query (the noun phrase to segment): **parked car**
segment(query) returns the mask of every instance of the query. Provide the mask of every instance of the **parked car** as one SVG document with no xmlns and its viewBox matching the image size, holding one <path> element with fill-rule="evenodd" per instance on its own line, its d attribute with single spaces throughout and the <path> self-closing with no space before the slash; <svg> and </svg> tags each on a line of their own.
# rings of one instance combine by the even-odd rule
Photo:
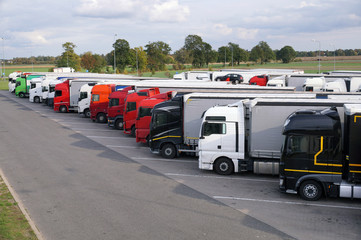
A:
<svg viewBox="0 0 361 240">
<path fill-rule="evenodd" d="M 231 84 L 238 84 L 243 82 L 243 76 L 239 74 L 225 74 L 227 75 L 217 77 L 215 80 L 216 81 L 228 81 L 233 83 Z"/>
</svg>

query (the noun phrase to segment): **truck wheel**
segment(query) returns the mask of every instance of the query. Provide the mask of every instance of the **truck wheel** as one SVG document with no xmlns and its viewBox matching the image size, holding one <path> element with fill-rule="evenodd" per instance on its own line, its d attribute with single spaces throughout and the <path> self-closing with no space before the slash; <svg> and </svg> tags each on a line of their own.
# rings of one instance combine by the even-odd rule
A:
<svg viewBox="0 0 361 240">
<path fill-rule="evenodd" d="M 106 117 L 104 113 L 99 113 L 97 116 L 97 122 L 100 123 L 105 123 L 106 121 Z"/>
<path fill-rule="evenodd" d="M 40 99 L 37 95 L 35 98 L 34 96 L 34 102 L 36 103 L 40 103 Z"/>
<path fill-rule="evenodd" d="M 26 95 L 22 92 L 20 92 L 19 95 L 20 98 L 24 98 L 25 96 Z"/>
<path fill-rule="evenodd" d="M 176 149 L 174 145 L 169 143 L 167 144 L 166 144 L 162 147 L 161 152 L 162 157 L 170 159 L 174 158 L 176 155 Z"/>
<path fill-rule="evenodd" d="M 317 182 L 313 180 L 307 180 L 309 181 L 305 181 L 300 185 L 299 192 L 299 193 L 302 199 L 310 201 L 315 201 L 319 199 L 322 195 L 322 189 L 321 185 Z"/>
<path fill-rule="evenodd" d="M 134 124 L 131 128 L 131 135 L 130 133 L 131 137 L 135 137 L 136 135 L 136 130 Z"/>
<path fill-rule="evenodd" d="M 221 158 L 217 160 L 214 165 L 215 172 L 221 175 L 229 175 L 233 173 L 234 169 L 233 163 L 230 159 L 226 158 Z"/>
<path fill-rule="evenodd" d="M 91 114 L 90 110 L 89 109 L 85 109 L 84 111 L 84 115 L 86 118 L 90 118 Z"/>
<path fill-rule="evenodd" d="M 115 129 L 120 130 L 124 129 L 123 128 L 123 123 L 122 119 L 118 119 L 116 120 L 114 125 Z"/>
<path fill-rule="evenodd" d="M 59 108 L 59 112 L 64 113 L 68 112 L 67 111 L 67 110 L 66 106 L 60 106 Z"/>
</svg>

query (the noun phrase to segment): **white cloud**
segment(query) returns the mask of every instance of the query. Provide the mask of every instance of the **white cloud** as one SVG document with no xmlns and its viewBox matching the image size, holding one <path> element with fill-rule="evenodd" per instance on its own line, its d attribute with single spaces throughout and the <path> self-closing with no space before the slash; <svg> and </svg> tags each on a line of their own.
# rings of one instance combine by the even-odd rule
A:
<svg viewBox="0 0 361 240">
<path fill-rule="evenodd" d="M 236 30 L 236 34 L 239 39 L 247 40 L 250 39 L 255 39 L 255 38 L 259 31 L 259 29 L 251 29 L 241 28 L 237 28 Z"/>
<path fill-rule="evenodd" d="M 48 39 L 47 41 L 46 36 L 50 33 L 46 33 L 41 31 L 34 31 L 30 32 L 15 32 L 12 34 L 16 36 L 20 39 L 25 39 L 29 41 L 33 44 L 35 45 L 40 44 L 46 44 L 48 43 Z"/>
<path fill-rule="evenodd" d="M 223 24 L 216 24 L 215 23 L 214 28 L 219 34 L 224 35 L 230 35 L 233 31 L 231 27 L 230 29 L 227 25 Z"/>
<path fill-rule="evenodd" d="M 138 4 L 139 6 L 139 1 L 117 0 L 81 0 L 80 6 L 76 7 L 76 13 L 81 16 L 89 17 L 102 18 L 121 18 L 126 17 L 130 15 L 134 15 L 136 12 L 136 8 Z"/>
<path fill-rule="evenodd" d="M 164 1 L 162 2 L 158 1 L 150 7 L 149 18 L 151 21 L 170 22 L 184 22 L 190 14 L 190 9 L 186 6 L 180 6 L 178 0 L 167 0 L 169 1 Z"/>
<path fill-rule="evenodd" d="M 133 18 L 137 20 L 142 19 L 146 21 L 159 22 L 184 22 L 190 14 L 190 9 L 186 6 L 181 6 L 178 0 L 151 0 L 147 1 L 137 0 L 133 1 L 125 0 L 81 0 L 81 4 L 76 10 L 76 14 L 81 16 L 93 18 Z"/>
</svg>

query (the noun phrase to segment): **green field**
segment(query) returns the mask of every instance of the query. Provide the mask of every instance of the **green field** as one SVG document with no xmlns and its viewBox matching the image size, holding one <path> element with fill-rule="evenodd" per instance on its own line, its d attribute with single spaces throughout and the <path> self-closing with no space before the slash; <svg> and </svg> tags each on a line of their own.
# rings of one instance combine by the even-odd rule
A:
<svg viewBox="0 0 361 240">
<path fill-rule="evenodd" d="M 173 70 L 173 65 L 167 65 L 168 70 L 164 71 L 159 71 L 154 73 L 148 72 L 139 73 L 140 76 L 147 77 L 172 78 L 174 74 L 192 70 L 209 70 L 214 71 L 225 68 L 242 69 L 267 68 L 286 69 L 293 69 L 304 70 L 305 73 L 318 73 L 318 68 L 319 62 L 304 57 L 302 61 L 285 64 L 279 62 L 275 62 L 263 64 L 245 63 L 241 63 L 240 65 L 236 65 L 232 66 L 228 64 L 225 66 L 221 63 L 210 64 L 207 68 L 195 69 L 190 65 L 186 65 L 186 69 L 182 70 Z M 320 68 L 321 72 L 331 71 L 335 69 L 338 70 L 356 70 L 361 71 L 361 56 L 355 56 L 351 58 L 343 57 L 336 57 L 335 62 L 333 57 L 322 57 L 320 63 L 321 67 Z M 52 65 L 11 65 L 6 67 L 6 76 L 15 71 L 30 72 L 49 72 L 47 71 L 55 66 Z M 7 81 L 0 80 L 0 90 L 4 90 L 8 89 L 7 85 Z M 130 68 L 127 68 L 126 70 L 128 74 L 133 75 L 138 74 Z"/>
</svg>

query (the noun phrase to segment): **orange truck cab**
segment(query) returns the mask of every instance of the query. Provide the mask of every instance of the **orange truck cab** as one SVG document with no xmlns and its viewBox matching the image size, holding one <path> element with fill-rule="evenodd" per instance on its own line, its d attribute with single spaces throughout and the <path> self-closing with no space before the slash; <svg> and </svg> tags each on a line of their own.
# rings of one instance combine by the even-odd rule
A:
<svg viewBox="0 0 361 240">
<path fill-rule="evenodd" d="M 109 101 L 109 94 L 115 91 L 115 84 L 98 84 L 93 87 L 91 92 L 91 96 L 90 109 L 91 114 L 90 118 L 94 121 L 96 121 L 99 123 L 106 123 L 107 121 L 107 113 Z"/>
</svg>

